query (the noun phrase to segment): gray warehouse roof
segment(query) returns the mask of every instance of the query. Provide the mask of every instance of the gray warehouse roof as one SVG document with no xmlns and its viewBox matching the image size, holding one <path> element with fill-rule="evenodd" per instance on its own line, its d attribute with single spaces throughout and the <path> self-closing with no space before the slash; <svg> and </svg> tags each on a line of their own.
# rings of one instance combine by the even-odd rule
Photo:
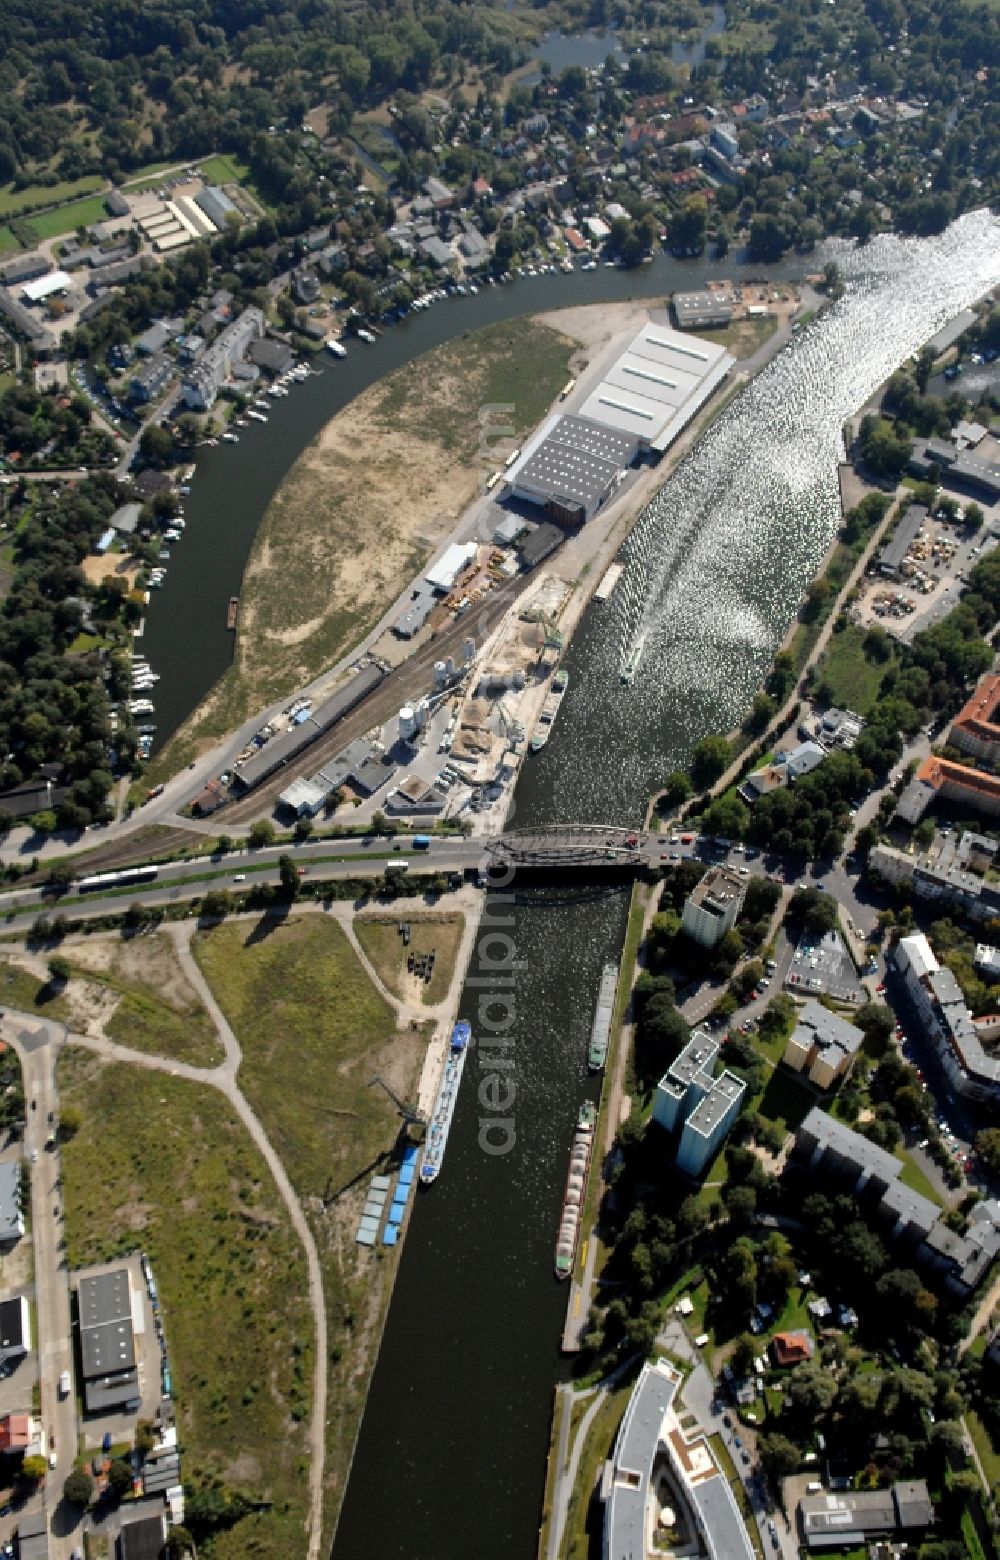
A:
<svg viewBox="0 0 1000 1560">
<path fill-rule="evenodd" d="M 260 783 L 319 737 L 322 733 L 356 706 L 381 682 L 385 674 L 379 666 L 370 665 L 359 672 L 340 690 L 313 712 L 309 719 L 271 739 L 236 772 L 241 784 L 248 789 Z"/>
<path fill-rule="evenodd" d="M 900 568 L 910 548 L 929 512 L 925 506 L 915 504 L 909 506 L 898 524 L 891 540 L 882 550 L 879 560 L 879 566 L 884 572 L 895 574 Z"/>
<path fill-rule="evenodd" d="M 80 1336 L 83 1371 L 85 1378 L 101 1377 L 132 1369 L 136 1363 L 132 1324 L 130 1318 L 82 1328 Z"/>
<path fill-rule="evenodd" d="M 131 1317 L 131 1293 L 127 1269 L 122 1268 L 103 1274 L 81 1278 L 78 1288 L 78 1307 L 81 1327 L 85 1328 Z"/>
<path fill-rule="evenodd" d="M 678 324 L 683 328 L 705 327 L 719 323 L 726 323 L 732 318 L 733 308 L 731 302 L 707 290 L 673 294 L 673 305 Z"/>
<path fill-rule="evenodd" d="M 86 1379 L 101 1378 L 133 1370 L 136 1362 L 131 1313 L 131 1288 L 127 1269 L 121 1268 L 107 1273 L 81 1278 L 77 1294 L 83 1374 Z"/>
<path fill-rule="evenodd" d="M 591 392 L 581 409 L 583 416 L 632 435 L 657 450 L 666 449 L 731 368 L 733 360 L 723 346 L 658 325 L 647 323 L 615 361 L 597 387 Z"/>
<path fill-rule="evenodd" d="M 19 1160 L 0 1161 L 0 1244 L 8 1243 L 17 1239 L 24 1231 L 22 1208 L 21 1173 L 21 1165 Z"/>
<path fill-rule="evenodd" d="M 827 1493 L 803 1498 L 798 1505 L 807 1546 L 813 1548 L 863 1544 L 867 1536 L 882 1533 L 909 1532 L 926 1527 L 933 1520 L 934 1510 L 924 1481 L 906 1481 L 884 1490 Z"/>
<path fill-rule="evenodd" d="M 584 417 L 556 415 L 545 423 L 536 439 L 530 442 L 524 455 L 507 476 L 515 492 L 575 501 L 590 510 L 598 504 L 610 484 L 635 458 L 639 442 L 634 436 L 602 425 Z"/>
</svg>

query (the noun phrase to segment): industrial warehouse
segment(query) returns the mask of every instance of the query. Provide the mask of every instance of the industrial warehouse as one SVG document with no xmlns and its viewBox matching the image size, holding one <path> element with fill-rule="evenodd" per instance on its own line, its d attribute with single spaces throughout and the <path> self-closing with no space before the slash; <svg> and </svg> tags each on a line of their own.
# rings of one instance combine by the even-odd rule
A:
<svg viewBox="0 0 1000 1560">
<path fill-rule="evenodd" d="M 507 473 L 507 497 L 539 506 L 556 521 L 578 525 L 587 522 L 612 497 L 627 470 L 641 453 L 657 458 L 671 445 L 727 375 L 735 361 L 723 346 L 653 323 L 645 325 L 616 359 L 574 415 L 553 415 L 528 442 Z"/>
</svg>

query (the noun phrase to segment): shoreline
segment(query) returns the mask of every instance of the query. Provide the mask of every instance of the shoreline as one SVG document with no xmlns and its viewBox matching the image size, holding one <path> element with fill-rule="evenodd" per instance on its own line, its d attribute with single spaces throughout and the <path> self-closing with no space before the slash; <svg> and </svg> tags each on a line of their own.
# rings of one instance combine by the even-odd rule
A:
<svg viewBox="0 0 1000 1560">
<path fill-rule="evenodd" d="M 620 953 L 619 983 L 612 1033 L 613 1079 L 606 1071 L 602 1085 L 597 1131 L 604 1127 L 608 1149 L 618 1128 L 611 1125 L 612 1108 L 617 1098 L 622 1118 L 625 1101 L 621 1088 L 631 1036 L 629 1030 L 635 986 L 642 968 L 642 950 L 657 899 L 651 893 L 644 905 L 639 881 L 633 887 L 626 932 Z M 884 516 L 874 529 L 833 600 L 785 701 L 762 734 L 751 737 L 705 794 L 716 797 L 733 784 L 753 748 L 765 750 L 770 741 L 787 728 L 789 714 L 800 699 L 803 681 L 824 651 L 845 602 L 895 518 L 904 488 L 898 482 Z M 572 1385 L 562 1390 L 557 1385 L 554 1393 L 538 1537 L 537 1560 L 560 1560 L 567 1538 L 567 1524 L 575 1490 L 561 1491 L 566 1468 L 556 1465 L 565 1436 L 562 1427 L 571 1421 L 577 1394 Z M 574 1264 L 561 1348 L 565 1353 L 577 1312 L 588 1315 L 594 1288 L 594 1267 L 588 1247 L 597 1239 L 597 1212 L 591 1224 L 581 1231 L 581 1245 Z M 813 583 L 826 575 L 841 543 L 840 533 L 846 513 L 868 493 L 884 490 L 859 478 L 853 466 L 845 459 L 837 464 L 841 520 L 814 573 Z M 663 788 L 649 796 L 643 827 L 666 831 L 688 813 L 689 802 L 681 805 L 672 818 L 657 819 L 657 802 L 665 794 Z M 583 1208 L 600 1207 L 601 1196 L 595 1197 L 594 1178 L 602 1173 L 598 1154 L 591 1157 L 584 1194 Z M 797 610 L 771 657 L 772 669 L 777 656 L 790 647 L 802 623 Z M 851 418 L 852 425 L 868 407 L 880 403 L 888 378 L 860 405 Z M 633 915 L 642 914 L 637 946 L 630 949 Z M 731 743 L 742 735 L 742 726 L 736 726 L 726 736 Z"/>
</svg>

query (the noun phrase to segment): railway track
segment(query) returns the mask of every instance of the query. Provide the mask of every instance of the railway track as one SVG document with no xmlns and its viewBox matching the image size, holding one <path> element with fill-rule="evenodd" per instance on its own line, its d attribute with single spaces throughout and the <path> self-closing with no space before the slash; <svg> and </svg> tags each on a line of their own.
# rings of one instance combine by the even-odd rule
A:
<svg viewBox="0 0 1000 1560">
<path fill-rule="evenodd" d="M 298 772 L 314 773 L 350 743 L 376 726 L 384 724 L 403 704 L 427 694 L 433 663 L 455 653 L 470 635 L 481 644 L 535 577 L 533 573 L 505 584 L 447 626 L 387 676 L 360 706 L 346 715 L 297 756 L 248 795 L 228 803 L 212 816 L 221 831 L 271 815 L 279 795 Z M 189 848 L 201 848 L 205 836 L 182 827 L 158 827 L 155 843 L 144 830 L 134 838 L 88 850 L 85 862 L 87 873 L 123 868 Z"/>
</svg>

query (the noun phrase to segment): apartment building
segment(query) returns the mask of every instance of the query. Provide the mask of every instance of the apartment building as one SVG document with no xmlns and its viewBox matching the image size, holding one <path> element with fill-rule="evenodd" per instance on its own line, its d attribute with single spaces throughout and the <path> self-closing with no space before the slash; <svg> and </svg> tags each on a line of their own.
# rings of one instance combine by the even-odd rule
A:
<svg viewBox="0 0 1000 1560">
<path fill-rule="evenodd" d="M 708 870 L 687 898 L 683 910 L 681 928 L 691 939 L 706 948 L 714 948 L 735 924 L 745 897 L 746 883 L 738 874 L 725 867 L 715 867 Z"/>
<path fill-rule="evenodd" d="M 264 334 L 266 321 L 262 311 L 256 308 L 248 308 L 207 347 L 193 365 L 187 369 L 182 380 L 182 392 L 186 405 L 197 412 L 210 410 L 236 363 L 241 362 L 251 342 Z"/>
</svg>

